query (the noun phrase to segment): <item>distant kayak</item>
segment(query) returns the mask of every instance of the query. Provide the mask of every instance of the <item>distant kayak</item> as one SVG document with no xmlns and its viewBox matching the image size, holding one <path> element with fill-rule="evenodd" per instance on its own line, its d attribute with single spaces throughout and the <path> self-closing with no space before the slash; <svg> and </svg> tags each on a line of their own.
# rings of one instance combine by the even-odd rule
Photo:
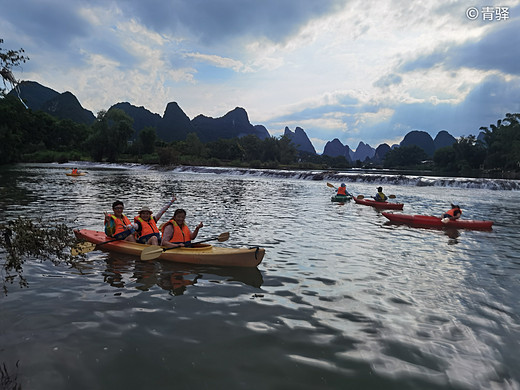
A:
<svg viewBox="0 0 520 390">
<path fill-rule="evenodd" d="M 67 176 L 83 176 L 87 174 L 84 172 L 80 172 L 82 173 L 66 173 Z"/>
<path fill-rule="evenodd" d="M 219 247 L 206 244 L 196 244 L 192 247 L 188 248 L 176 248 L 168 250 L 160 254 L 157 258 L 161 260 L 166 260 L 174 262 L 185 263 L 200 265 L 225 266 L 228 267 L 255 267 L 261 263 L 265 253 L 265 249 L 256 247 L 250 248 L 235 248 Z M 143 250 L 151 245 L 142 244 L 126 241 L 116 240 L 112 242 L 106 242 L 112 240 L 103 232 L 85 229 L 73 230 L 76 237 L 95 244 L 100 244 L 99 249 L 127 254 L 129 255 L 140 256 Z"/>
<path fill-rule="evenodd" d="M 334 195 L 336 196 L 332 196 L 331 199 L 332 202 L 343 202 L 348 201 L 352 199 L 352 196 L 348 195 Z"/>
<path fill-rule="evenodd" d="M 354 201 L 358 204 L 360 204 L 374 207 L 380 209 L 389 209 L 402 210 L 404 205 L 405 204 L 399 203 L 385 202 L 381 202 L 370 199 L 364 199 L 366 198 L 361 199 L 354 197 Z"/>
<path fill-rule="evenodd" d="M 469 220 L 459 219 L 443 223 L 440 217 L 419 215 L 408 215 L 404 214 L 383 212 L 382 214 L 392 222 L 405 224 L 413 226 L 424 227 L 453 228 L 476 229 L 491 229 L 494 221 L 489 221 Z"/>
</svg>

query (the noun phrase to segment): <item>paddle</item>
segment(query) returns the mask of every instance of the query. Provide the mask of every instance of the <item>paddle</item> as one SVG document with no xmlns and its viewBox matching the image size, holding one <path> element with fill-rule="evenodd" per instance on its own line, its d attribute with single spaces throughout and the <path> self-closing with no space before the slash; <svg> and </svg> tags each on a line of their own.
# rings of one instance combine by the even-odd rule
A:
<svg viewBox="0 0 520 390">
<path fill-rule="evenodd" d="M 151 246 L 144 249 L 141 253 L 141 260 L 152 260 L 157 258 L 164 252 L 168 250 L 174 249 L 178 249 L 179 247 L 164 248 L 156 246 Z M 219 242 L 223 242 L 229 240 L 229 232 L 224 232 L 226 233 L 222 233 L 217 237 L 212 238 L 196 242 L 191 245 L 193 245 L 214 240 L 218 240 Z"/>
</svg>

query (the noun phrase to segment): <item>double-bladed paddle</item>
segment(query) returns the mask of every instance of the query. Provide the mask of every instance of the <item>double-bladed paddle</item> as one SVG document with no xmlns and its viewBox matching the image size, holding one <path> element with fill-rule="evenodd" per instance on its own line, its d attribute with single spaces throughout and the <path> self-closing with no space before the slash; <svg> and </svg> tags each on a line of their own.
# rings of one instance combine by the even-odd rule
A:
<svg viewBox="0 0 520 390">
<path fill-rule="evenodd" d="M 174 249 L 178 249 L 180 247 L 174 247 L 166 248 L 155 246 L 151 246 L 144 249 L 141 253 L 141 260 L 152 260 L 157 258 L 164 252 L 168 250 Z M 196 242 L 191 245 L 193 245 L 210 241 L 217 240 L 220 242 L 228 241 L 229 237 L 229 232 L 224 232 L 226 233 L 222 233 L 217 237 L 212 238 Z"/>
</svg>

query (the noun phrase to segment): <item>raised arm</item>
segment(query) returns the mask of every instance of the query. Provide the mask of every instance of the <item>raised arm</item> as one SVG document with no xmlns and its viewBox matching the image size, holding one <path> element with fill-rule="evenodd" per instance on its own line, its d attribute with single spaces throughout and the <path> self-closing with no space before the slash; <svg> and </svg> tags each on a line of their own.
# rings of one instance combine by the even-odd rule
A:
<svg viewBox="0 0 520 390">
<path fill-rule="evenodd" d="M 158 221 L 162 216 L 176 200 L 176 198 L 174 195 L 171 200 L 163 206 L 163 207 L 155 216 L 155 220 Z"/>
<path fill-rule="evenodd" d="M 204 226 L 202 222 L 200 222 L 195 229 L 191 234 L 190 239 L 192 240 L 196 238 L 201 227 L 202 228 Z"/>
</svg>

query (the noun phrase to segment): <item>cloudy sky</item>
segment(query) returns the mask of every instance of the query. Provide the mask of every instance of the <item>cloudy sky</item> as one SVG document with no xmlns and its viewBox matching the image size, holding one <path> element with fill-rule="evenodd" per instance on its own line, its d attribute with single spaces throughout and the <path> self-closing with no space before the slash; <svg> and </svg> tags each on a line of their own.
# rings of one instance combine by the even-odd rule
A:
<svg viewBox="0 0 520 390">
<path fill-rule="evenodd" d="M 445 129 L 455 136 L 477 135 L 479 129 L 520 110 L 520 0 L 470 2 L 450 0 L 162 0 L 18 0 L 3 2 L 0 14 L 0 38 L 5 39 L 1 49 L 24 49 L 30 61 L 12 70 L 17 79 L 34 81 L 60 92 L 71 91 L 84 107 L 95 114 L 118 102 L 128 102 L 162 115 L 168 102 L 176 102 L 191 119 L 200 114 L 219 118 L 236 107 L 243 107 L 248 113 L 251 124 L 263 124 L 273 136 L 281 136 L 286 126 L 293 130 L 298 126 L 304 129 L 319 154 L 327 142 L 336 138 L 353 149 L 362 141 L 376 147 L 383 142 L 396 144 L 411 130 L 425 130 L 433 136 Z"/>
</svg>

